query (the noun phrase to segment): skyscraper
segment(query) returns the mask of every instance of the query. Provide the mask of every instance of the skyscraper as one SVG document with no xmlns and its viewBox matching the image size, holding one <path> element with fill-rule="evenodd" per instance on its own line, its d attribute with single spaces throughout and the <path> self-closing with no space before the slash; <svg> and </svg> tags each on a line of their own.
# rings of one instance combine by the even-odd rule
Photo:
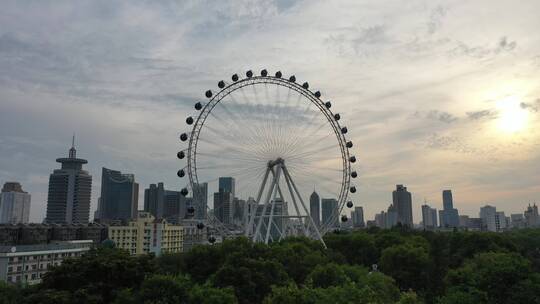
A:
<svg viewBox="0 0 540 304">
<path fill-rule="evenodd" d="M 318 194 L 315 191 L 311 194 L 310 199 L 310 216 L 311 216 L 313 220 L 315 225 L 318 227 L 320 226 L 320 199 Z"/>
<path fill-rule="evenodd" d="M 149 188 L 145 189 L 144 196 L 144 211 L 149 213 L 156 218 L 160 219 L 163 218 L 164 210 L 165 193 L 164 184 L 160 182 L 161 183 L 155 184 L 150 184 Z"/>
<path fill-rule="evenodd" d="M 445 190 L 442 192 L 443 202 L 443 210 L 439 210 L 439 218 L 440 226 L 444 228 L 452 228 L 459 227 L 459 217 L 458 210 L 453 207 L 453 199 L 451 190 Z"/>
<path fill-rule="evenodd" d="M 222 191 L 231 193 L 233 198 L 235 197 L 235 179 L 232 177 L 220 177 L 219 180 L 219 191 Z"/>
<path fill-rule="evenodd" d="M 106 168 L 102 168 L 101 193 L 99 209 L 100 213 L 99 217 L 101 222 L 112 220 L 128 220 L 137 218 L 138 210 L 138 197 L 139 189 L 133 174 L 123 174 L 119 171 L 113 170 Z"/>
<path fill-rule="evenodd" d="M 21 185 L 17 182 L 6 182 L 4 185 L 0 194 L 0 223 L 7 223 L 11 224 L 28 223 L 31 201 L 31 195 L 23 191 Z"/>
<path fill-rule="evenodd" d="M 540 219 L 538 210 L 538 206 L 534 203 L 532 207 L 529 203 L 529 205 L 524 213 L 525 221 L 527 227 L 535 227 L 540 226 Z"/>
<path fill-rule="evenodd" d="M 226 191 L 222 191 L 214 193 L 214 214 L 218 220 L 225 224 L 233 224 L 233 201 L 234 199 L 231 193 Z"/>
<path fill-rule="evenodd" d="M 479 218 L 480 217 L 482 221 L 483 230 L 484 229 L 495 232 L 497 230 L 496 218 L 497 214 L 496 207 L 490 206 L 491 205 L 487 205 L 485 206 L 480 208 Z"/>
<path fill-rule="evenodd" d="M 423 228 L 427 230 L 431 230 L 436 228 L 437 226 L 437 211 L 435 208 L 431 208 L 429 205 L 425 204 L 423 205 L 422 206 L 422 220 Z"/>
<path fill-rule="evenodd" d="M 76 150 L 74 146 L 74 138 L 70 149 L 68 158 L 59 158 L 55 161 L 61 163 L 61 169 L 54 170 L 49 179 L 49 184 L 47 206 L 46 217 L 45 221 L 49 223 L 81 223 L 86 224 L 89 220 L 92 180 L 92 176 L 86 171 L 82 169 L 83 164 L 87 164 L 87 160 L 76 158 Z"/>
<path fill-rule="evenodd" d="M 193 189 L 193 201 L 195 212 L 194 219 L 207 219 L 208 197 L 208 183 L 202 183 L 200 184 L 194 184 Z"/>
<path fill-rule="evenodd" d="M 322 216 L 322 220 L 321 225 L 327 225 L 327 227 L 338 228 L 339 228 L 338 212 L 338 203 L 336 199 L 330 198 L 326 198 L 328 199 L 323 198 L 321 201 Z"/>
<path fill-rule="evenodd" d="M 364 216 L 363 207 L 359 206 L 356 206 L 351 216 L 352 218 L 353 227 L 358 228 L 363 228 L 365 225 L 364 220 Z"/>
<path fill-rule="evenodd" d="M 397 185 L 395 191 L 393 191 L 393 204 L 396 209 L 397 213 L 397 222 L 407 226 L 413 227 L 412 202 L 412 198 L 411 193 L 407 191 L 407 188 L 402 185 Z"/>
</svg>

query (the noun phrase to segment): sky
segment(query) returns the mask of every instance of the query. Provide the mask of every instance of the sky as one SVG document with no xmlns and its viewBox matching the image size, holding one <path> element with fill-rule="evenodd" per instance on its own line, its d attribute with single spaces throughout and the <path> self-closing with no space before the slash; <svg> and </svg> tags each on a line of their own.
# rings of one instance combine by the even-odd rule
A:
<svg viewBox="0 0 540 304">
<path fill-rule="evenodd" d="M 100 190 L 102 166 L 134 174 L 142 189 L 162 180 L 169 189 L 182 188 L 175 173 L 179 166 L 175 155 L 180 146 L 178 135 L 186 130 L 185 117 L 193 113 L 193 103 L 203 99 L 206 89 L 217 89 L 217 81 L 248 70 L 259 71 L 264 68 L 272 73 L 279 70 L 317 88 L 333 102 L 333 109 L 341 113 L 355 146 L 358 191 L 353 197 L 355 204 L 364 207 L 367 220 L 388 207 L 395 184 L 405 184 L 413 195 L 414 221 L 421 221 L 420 205 L 426 201 L 435 208 L 442 208 L 442 189 L 453 189 L 455 207 L 463 214 L 477 216 L 480 205 L 491 204 L 509 214 L 522 212 L 529 203 L 540 202 L 540 4 L 537 0 L 509 1 L 419 1 L 285 1 L 2 1 L 0 8 L 0 182 L 19 181 L 32 196 L 31 221 L 41 221 L 45 214 L 49 173 L 58 166 L 54 159 L 67 155 L 74 132 L 79 156 L 90 161 L 86 167 L 93 176 L 92 211 L 96 208 Z"/>
</svg>

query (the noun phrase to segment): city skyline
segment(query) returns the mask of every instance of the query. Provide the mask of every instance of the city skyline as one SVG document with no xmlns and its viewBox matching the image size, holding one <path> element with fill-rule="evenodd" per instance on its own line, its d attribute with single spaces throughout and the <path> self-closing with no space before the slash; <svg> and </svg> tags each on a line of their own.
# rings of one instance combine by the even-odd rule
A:
<svg viewBox="0 0 540 304">
<path fill-rule="evenodd" d="M 413 216 L 412 224 L 416 225 L 421 224 L 424 217 L 424 206 L 431 207 L 437 207 L 440 205 L 441 208 L 433 208 L 438 210 L 437 221 L 439 226 L 443 227 L 445 212 L 448 208 L 450 211 L 455 210 L 455 216 L 461 216 L 463 215 L 475 217 L 479 214 L 474 212 L 466 213 L 457 212 L 458 208 L 454 208 L 452 190 L 448 189 L 442 190 L 442 197 L 440 204 L 434 205 L 432 200 L 428 206 L 425 197 L 423 203 L 416 206 L 414 199 L 414 192 L 408 192 L 407 187 L 401 184 L 395 184 L 396 189 L 392 192 L 388 191 L 393 201 L 390 205 L 389 209 L 395 210 L 396 222 L 389 225 L 392 226 L 398 223 L 404 223 L 409 221 L 403 220 L 399 214 L 398 207 L 400 203 L 399 193 L 403 191 L 409 195 L 401 198 L 407 200 L 406 205 L 403 212 L 408 213 L 412 212 Z M 135 184 L 135 190 L 129 190 L 139 194 L 132 198 L 132 202 L 137 206 L 137 210 L 131 209 L 127 212 L 132 212 L 132 216 L 124 219 L 136 218 L 135 214 L 139 211 L 148 211 L 148 207 L 146 203 L 148 199 L 146 193 L 150 190 L 143 188 L 139 189 L 139 184 L 134 182 L 135 178 L 135 174 L 122 174 L 121 172 L 102 167 L 102 172 L 101 177 L 110 175 L 114 176 L 115 183 L 124 183 L 128 181 Z M 216 199 L 216 195 L 224 189 L 226 193 L 234 190 L 236 186 L 234 177 L 219 177 L 219 181 L 216 188 L 217 192 L 212 194 L 208 192 L 208 184 L 204 183 L 203 188 L 207 193 L 206 202 L 210 198 L 212 202 Z M 67 158 L 57 158 L 56 162 L 69 162 L 70 159 L 74 159 L 80 163 L 87 165 L 88 163 L 86 159 L 80 159 L 76 158 L 76 150 L 74 144 L 74 135 L 73 141 Z M 94 197 L 91 198 L 91 205 L 95 205 L 95 209 L 90 208 L 89 217 L 90 223 L 99 213 L 98 206 L 101 200 L 99 195 L 94 204 Z M 357 207 L 366 208 L 366 206 L 357 203 L 350 209 L 345 207 L 342 215 L 346 215 L 350 219 L 352 219 L 352 211 Z M 381 209 L 376 211 L 371 214 L 362 212 L 365 220 L 373 218 L 377 219 L 380 211 L 384 211 L 386 207 L 381 205 Z M 537 203 L 537 200 L 523 204 L 520 210 L 513 212 L 505 210 L 509 216 L 512 214 L 522 214 L 524 208 Z M 310 202 L 310 208 L 312 208 L 311 197 L 314 194 L 318 194 L 315 187 L 311 196 L 306 196 L 307 201 Z M 156 183 L 163 188 L 163 182 L 156 182 L 148 185 L 149 188 L 156 187 Z M 188 200 L 192 200 L 193 193 L 189 193 L 186 199 L 181 199 L 185 204 Z M 42 223 L 46 218 L 46 213 L 41 220 L 33 221 L 30 216 L 29 222 Z M 320 199 L 319 209 L 323 200 L 336 200 L 327 196 Z M 181 192 L 164 190 L 161 188 L 164 193 L 175 193 L 179 196 Z M 479 210 L 490 205 L 488 201 L 480 205 Z M 233 199 L 237 199 L 234 193 L 230 198 L 230 204 L 232 209 Z M 457 226 L 458 220 L 451 220 L 452 223 L 451 227 Z M 91 183 L 92 192 L 95 192 L 96 183 Z M 83 174 L 89 174 L 90 178 L 93 176 L 86 169 Z M 161 202 L 161 208 L 165 208 L 166 202 Z M 16 181 L 7 181 L 4 183 L 19 183 Z M 245 200 L 251 197 L 239 197 L 239 199 Z M 179 214 L 186 212 L 178 210 Z M 96 184 L 103 184 L 103 180 Z M 102 193 L 102 186 L 99 191 Z M 411 200 L 412 204 L 407 201 Z M 157 204 L 154 208 L 158 208 Z M 231 220 L 232 222 L 232 213 Z"/>
<path fill-rule="evenodd" d="M 406 184 L 413 194 L 413 219 L 421 218 L 420 207 L 425 199 L 441 210 L 440 191 L 449 188 L 455 191 L 454 205 L 463 213 L 475 215 L 480 207 L 488 203 L 509 213 L 517 213 L 530 203 L 538 202 L 540 190 L 539 107 L 538 70 L 540 66 L 539 40 L 529 30 L 539 26 L 537 1 L 523 1 L 518 4 L 488 1 L 418 2 L 403 4 L 389 4 L 373 7 L 361 1 L 338 5 L 324 1 L 307 3 L 286 2 L 245 5 L 239 3 L 184 6 L 134 4 L 126 11 L 124 6 L 110 3 L 62 4 L 53 7 L 39 2 L 25 3 L 7 1 L 0 13 L 0 69 L 5 72 L 0 79 L 0 182 L 19 181 L 32 196 L 31 221 L 41 221 L 46 207 L 48 175 L 55 166 L 54 159 L 63 154 L 72 130 L 79 134 L 81 156 L 90 162 L 86 168 L 95 180 L 103 167 L 135 173 L 141 186 L 163 181 L 166 185 L 179 185 L 175 171 L 178 134 L 184 126 L 182 122 L 205 91 L 226 75 L 265 68 L 305 79 L 332 99 L 351 129 L 359 166 L 358 191 L 353 197 L 355 204 L 364 207 L 365 219 L 386 208 L 392 200 L 388 193 L 396 184 Z M 91 211 L 95 210 L 101 188 L 96 180 L 92 190 Z M 143 199 L 139 190 L 139 209 Z M 222 18 L 211 17 L 219 11 Z"/>
</svg>

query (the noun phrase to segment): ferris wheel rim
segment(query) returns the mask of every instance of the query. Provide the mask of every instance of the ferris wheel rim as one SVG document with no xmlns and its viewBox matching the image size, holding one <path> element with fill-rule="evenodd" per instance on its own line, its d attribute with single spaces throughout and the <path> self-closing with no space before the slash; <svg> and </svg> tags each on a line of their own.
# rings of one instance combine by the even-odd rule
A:
<svg viewBox="0 0 540 304">
<path fill-rule="evenodd" d="M 233 75 L 233 82 L 226 84 L 222 81 L 219 82 L 220 90 L 214 95 L 208 90 L 206 94 L 209 101 L 203 105 L 193 123 L 193 127 L 189 135 L 189 141 L 187 151 L 187 173 L 189 180 L 189 186 L 194 190 L 194 185 L 199 184 L 197 169 L 197 148 L 199 141 L 201 131 L 205 124 L 206 120 L 213 110 L 225 97 L 242 88 L 259 84 L 269 84 L 284 87 L 294 91 L 301 95 L 314 104 L 330 125 L 336 137 L 340 151 L 342 162 L 342 170 L 341 189 L 337 198 L 338 208 L 337 212 L 331 216 L 327 223 L 321 223 L 320 230 L 323 234 L 335 228 L 331 225 L 338 220 L 347 202 L 351 183 L 351 169 L 349 149 L 345 135 L 342 131 L 342 127 L 335 115 L 321 99 L 319 92 L 312 92 L 308 87 L 307 83 L 300 85 L 292 75 L 293 80 L 275 76 L 267 75 L 256 76 L 252 75 L 245 78 L 235 80 Z"/>
</svg>

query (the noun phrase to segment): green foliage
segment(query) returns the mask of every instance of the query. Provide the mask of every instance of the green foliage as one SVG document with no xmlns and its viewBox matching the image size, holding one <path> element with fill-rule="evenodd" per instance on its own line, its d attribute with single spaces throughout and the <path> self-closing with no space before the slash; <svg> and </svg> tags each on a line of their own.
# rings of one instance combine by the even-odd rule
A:
<svg viewBox="0 0 540 304">
<path fill-rule="evenodd" d="M 201 303 L 206 304 L 243 303 L 343 303 L 458 304 L 480 303 L 511 304 L 517 303 L 540 304 L 540 229 L 519 230 L 501 233 L 415 231 L 403 226 L 390 230 L 370 229 L 350 233 L 344 232 L 326 235 L 327 250 L 321 243 L 305 238 L 289 238 L 269 245 L 255 244 L 243 237 L 210 246 L 197 246 L 189 252 L 178 254 L 165 254 L 159 257 L 150 256 L 132 256 L 119 249 L 105 247 L 91 251 L 82 258 L 68 260 L 45 275 L 42 283 L 34 286 L 18 286 L 0 282 L 0 304 L 69 303 L 98 304 L 106 303 L 129 304 Z M 380 272 L 371 270 L 373 264 L 379 265 Z"/>
<path fill-rule="evenodd" d="M 411 289 L 415 291 L 421 291 L 428 285 L 429 277 L 429 272 L 432 266 L 432 262 L 426 248 L 422 246 L 414 246 L 414 244 L 404 244 L 388 247 L 382 253 L 380 264 L 381 270 L 386 274 L 394 278 L 398 284 L 403 290 L 407 290 Z"/>
<path fill-rule="evenodd" d="M 155 269 L 152 262 L 153 256 L 146 256 L 130 257 L 127 252 L 121 250 L 102 248 L 104 249 L 92 250 L 81 259 L 68 259 L 61 265 L 52 269 L 44 276 L 41 288 L 45 289 L 63 291 L 71 293 L 85 291 L 81 296 L 83 300 L 88 298 L 87 302 L 108 303 L 113 300 L 115 291 L 125 288 L 138 288 L 148 274 L 154 273 Z"/>
<path fill-rule="evenodd" d="M 529 289 L 538 291 L 537 276 L 533 276 L 529 261 L 518 254 L 514 253 L 503 253 L 490 252 L 478 254 L 473 258 L 466 261 L 463 266 L 448 273 L 447 279 L 448 285 L 452 286 L 462 291 L 467 291 L 471 288 L 485 293 L 489 303 L 521 303 L 511 300 L 517 297 L 516 291 L 525 292 Z"/>
<path fill-rule="evenodd" d="M 2 281 L 0 281 L 0 304 L 17 304 L 21 302 L 22 298 L 22 296 L 21 291 L 19 286 L 8 284 Z"/>
</svg>

